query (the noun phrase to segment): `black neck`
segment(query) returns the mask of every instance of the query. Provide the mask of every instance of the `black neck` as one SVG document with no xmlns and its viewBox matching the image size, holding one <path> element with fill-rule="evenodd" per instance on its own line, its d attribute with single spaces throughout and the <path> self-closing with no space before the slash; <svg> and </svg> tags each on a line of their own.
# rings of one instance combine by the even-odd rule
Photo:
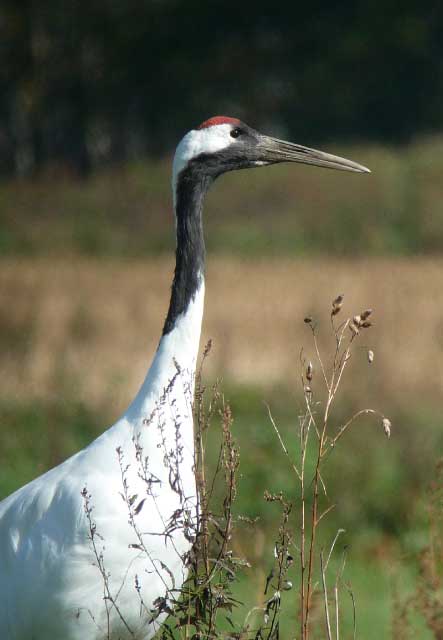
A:
<svg viewBox="0 0 443 640">
<path fill-rule="evenodd" d="M 205 258 L 205 249 L 202 222 L 203 201 L 211 180 L 190 166 L 179 174 L 176 186 L 175 203 L 177 241 L 175 271 L 172 287 L 170 304 L 163 331 L 163 335 L 167 334 L 174 328 L 177 318 L 186 311 L 201 285 L 204 272 Z"/>
</svg>

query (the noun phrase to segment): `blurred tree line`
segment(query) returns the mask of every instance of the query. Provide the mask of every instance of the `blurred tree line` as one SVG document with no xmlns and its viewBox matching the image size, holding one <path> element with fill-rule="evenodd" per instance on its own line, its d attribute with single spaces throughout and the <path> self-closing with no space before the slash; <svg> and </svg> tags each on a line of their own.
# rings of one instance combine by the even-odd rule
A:
<svg viewBox="0 0 443 640">
<path fill-rule="evenodd" d="M 168 151 L 185 130 L 216 112 L 240 116 L 252 125 L 310 144 L 339 137 L 394 142 L 407 140 L 416 134 L 443 128 L 443 14 L 441 2 L 382 0 L 287 2 L 280 3 L 188 0 L 49 0 L 2 0 L 0 11 L 0 174 L 28 174 L 51 163 L 70 167 L 83 174 L 104 163 Z"/>
</svg>

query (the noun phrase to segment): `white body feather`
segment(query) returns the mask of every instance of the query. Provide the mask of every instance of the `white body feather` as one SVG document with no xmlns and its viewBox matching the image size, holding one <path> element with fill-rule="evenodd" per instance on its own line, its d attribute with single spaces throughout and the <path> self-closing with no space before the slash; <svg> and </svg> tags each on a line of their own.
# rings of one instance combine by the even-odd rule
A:
<svg viewBox="0 0 443 640">
<path fill-rule="evenodd" d="M 118 639 L 130 638 L 145 639 L 153 636 L 165 614 L 150 623 L 149 609 L 154 609 L 153 601 L 175 586 L 179 589 L 186 575 L 181 556 L 191 547 L 182 529 L 175 530 L 168 536 L 162 535 L 175 511 L 184 507 L 195 512 L 195 483 L 193 471 L 193 434 L 192 411 L 195 368 L 203 309 L 204 288 L 203 279 L 200 289 L 171 332 L 162 338 L 150 370 L 137 396 L 124 415 L 108 430 L 87 447 L 60 465 L 17 491 L 0 504 L 0 639 L 5 640 L 103 640 L 108 637 Z M 135 521 L 149 554 L 129 546 L 140 541 L 128 521 L 128 506 L 122 498 L 123 486 L 117 451 L 118 446 L 122 452 L 130 497 L 137 495 L 136 504 L 146 498 Z M 96 525 L 95 541 L 109 577 L 108 584 L 114 603 L 104 599 L 104 582 L 93 551 L 82 491 L 85 486 L 90 497 L 91 516 Z M 148 471 L 158 480 L 147 493 L 147 483 L 139 477 L 140 464 L 133 439 L 143 448 L 142 457 L 148 456 Z M 174 488 L 176 466 L 180 474 L 181 492 Z M 140 598 L 135 589 L 136 575 L 140 584 Z"/>
</svg>

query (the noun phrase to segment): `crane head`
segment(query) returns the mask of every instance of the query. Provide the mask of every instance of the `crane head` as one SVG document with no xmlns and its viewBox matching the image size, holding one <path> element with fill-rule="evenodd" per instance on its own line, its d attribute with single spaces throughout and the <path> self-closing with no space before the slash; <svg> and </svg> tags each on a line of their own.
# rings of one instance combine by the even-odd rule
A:
<svg viewBox="0 0 443 640">
<path fill-rule="evenodd" d="M 314 149 L 261 134 L 238 119 L 222 116 L 216 116 L 207 120 L 186 134 L 177 147 L 174 162 L 174 182 L 180 172 L 188 168 L 213 179 L 225 172 L 239 169 L 256 167 L 285 162 L 294 162 L 341 170 L 364 173 L 370 173 L 369 169 L 353 161 Z"/>
</svg>

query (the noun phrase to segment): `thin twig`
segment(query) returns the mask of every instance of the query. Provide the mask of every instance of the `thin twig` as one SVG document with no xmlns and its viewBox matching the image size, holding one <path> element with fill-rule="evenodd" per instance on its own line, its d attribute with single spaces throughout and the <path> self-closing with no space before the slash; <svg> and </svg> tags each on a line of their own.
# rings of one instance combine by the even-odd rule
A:
<svg viewBox="0 0 443 640">
<path fill-rule="evenodd" d="M 337 442 L 348 428 L 359 416 L 367 414 L 371 414 L 382 418 L 384 417 L 382 413 L 376 410 L 370 409 L 363 409 L 354 414 L 345 424 L 341 427 L 336 435 L 329 443 L 328 449 L 324 450 L 323 456 L 328 450 L 333 448 Z"/>
<path fill-rule="evenodd" d="M 331 546 L 326 563 L 325 567 L 325 571 L 327 568 L 330 560 L 336 543 L 339 537 L 342 533 L 346 533 L 344 529 L 338 529 L 338 530 L 334 539 Z M 343 566 L 344 568 L 344 563 Z"/>
<path fill-rule="evenodd" d="M 323 585 L 324 599 L 325 610 L 326 626 L 327 630 L 328 640 L 332 640 L 330 623 L 329 610 L 328 598 L 326 582 L 325 569 L 323 563 L 323 549 L 320 554 L 320 560 L 322 580 Z"/>
<path fill-rule="evenodd" d="M 298 477 L 301 480 L 301 475 L 295 464 L 291 461 L 289 453 L 286 447 L 275 422 L 271 412 L 270 406 L 265 402 L 265 405 L 268 411 L 268 415 L 271 423 L 276 433 L 281 446 L 292 468 Z"/>
</svg>

